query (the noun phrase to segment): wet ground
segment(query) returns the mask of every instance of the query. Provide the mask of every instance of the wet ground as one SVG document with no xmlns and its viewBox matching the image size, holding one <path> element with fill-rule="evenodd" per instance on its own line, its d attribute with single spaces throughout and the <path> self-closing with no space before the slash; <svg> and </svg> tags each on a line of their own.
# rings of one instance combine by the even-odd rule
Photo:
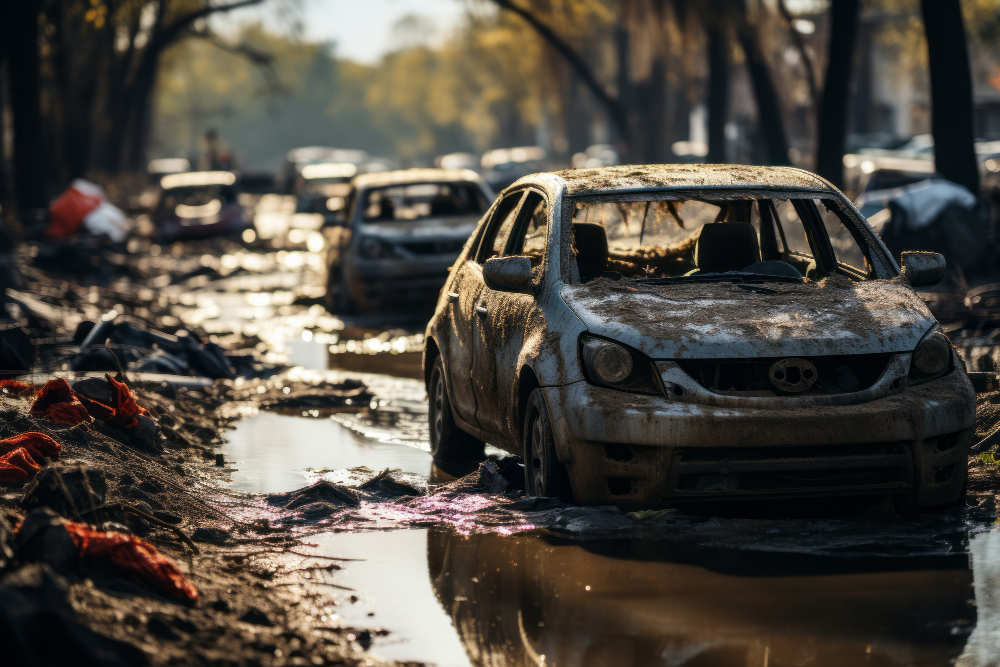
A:
<svg viewBox="0 0 1000 667">
<path fill-rule="evenodd" d="M 329 414 L 311 410 L 276 413 L 247 410 L 222 447 L 233 489 L 255 493 L 287 492 L 322 478 L 351 486 L 388 467 L 428 494 L 400 506 L 363 502 L 357 510 L 318 523 L 308 540 L 329 556 L 360 559 L 322 577 L 336 588 L 339 604 L 329 622 L 347 627 L 388 629 L 368 650 L 377 658 L 447 665 L 929 665 L 1000 665 L 1000 534 L 991 511 L 963 508 L 939 515 L 899 518 L 890 507 L 875 506 L 841 519 L 725 519 L 687 516 L 675 510 L 628 514 L 607 508 L 574 508 L 546 501 L 512 501 L 498 495 L 437 493 L 452 476 L 434 468 L 428 451 L 424 389 L 418 377 L 421 324 L 335 318 L 316 305 L 319 257 L 305 247 L 263 254 L 247 251 L 203 261 L 241 269 L 238 275 L 193 286 L 178 285 L 177 317 L 213 333 L 221 341 L 236 334 L 257 339 L 270 360 L 296 366 L 287 376 L 316 383 L 360 379 L 374 396 L 367 404 Z"/>
</svg>

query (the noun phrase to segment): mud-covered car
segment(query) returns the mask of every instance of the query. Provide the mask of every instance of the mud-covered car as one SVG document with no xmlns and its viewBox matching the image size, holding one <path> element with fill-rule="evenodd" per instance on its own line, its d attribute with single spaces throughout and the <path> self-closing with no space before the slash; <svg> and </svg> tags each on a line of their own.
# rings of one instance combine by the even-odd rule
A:
<svg viewBox="0 0 1000 667">
<path fill-rule="evenodd" d="M 438 459 L 481 457 L 484 441 L 524 457 L 527 493 L 636 508 L 704 501 L 850 495 L 891 496 L 916 507 L 939 507 L 957 501 L 963 494 L 976 397 L 959 357 L 912 286 L 938 283 L 946 267 L 935 253 L 903 253 L 903 272 L 864 219 L 835 187 L 808 172 L 788 168 L 676 165 L 585 169 L 524 177 L 504 191 L 485 216 L 454 266 L 427 329 L 424 365 L 430 405 L 431 449 Z"/>
<path fill-rule="evenodd" d="M 162 192 L 152 216 L 156 237 L 162 242 L 225 235 L 239 235 L 249 226 L 249 214 L 238 201 L 237 176 L 233 172 L 223 171 L 185 172 L 163 176 L 160 182 Z"/>
<path fill-rule="evenodd" d="M 366 312 L 389 309 L 395 306 L 417 307 L 424 302 L 430 310 L 456 258 L 494 196 L 476 173 L 469 170 L 410 169 L 361 175 L 353 178 L 342 218 L 324 228 L 327 250 L 327 308 L 336 313 Z"/>
</svg>

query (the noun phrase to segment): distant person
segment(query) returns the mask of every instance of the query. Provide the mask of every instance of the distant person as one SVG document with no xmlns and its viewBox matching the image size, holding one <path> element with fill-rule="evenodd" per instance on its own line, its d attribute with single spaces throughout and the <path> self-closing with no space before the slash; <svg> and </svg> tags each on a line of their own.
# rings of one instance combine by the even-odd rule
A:
<svg viewBox="0 0 1000 667">
<path fill-rule="evenodd" d="M 211 128 L 205 132 L 203 139 L 204 143 L 204 148 L 199 166 L 202 170 L 217 171 L 224 170 L 226 171 L 234 169 L 234 162 L 231 153 L 219 137 L 215 129 Z"/>
</svg>

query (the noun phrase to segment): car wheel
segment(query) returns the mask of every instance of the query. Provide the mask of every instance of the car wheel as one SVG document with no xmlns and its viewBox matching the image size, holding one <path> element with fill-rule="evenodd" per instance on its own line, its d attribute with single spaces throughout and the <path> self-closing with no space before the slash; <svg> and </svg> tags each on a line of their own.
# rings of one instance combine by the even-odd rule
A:
<svg viewBox="0 0 1000 667">
<path fill-rule="evenodd" d="M 536 389 L 530 394 L 527 405 L 522 436 L 525 474 L 525 491 L 527 495 L 554 497 L 573 502 L 572 490 L 566 468 L 557 458 L 552 430 L 546 405 L 541 389 Z"/>
<path fill-rule="evenodd" d="M 344 282 L 342 272 L 338 270 L 335 279 L 328 281 L 325 303 L 329 312 L 336 315 L 349 315 L 354 314 L 354 305 L 344 287 Z"/>
<path fill-rule="evenodd" d="M 444 378 L 443 362 L 441 356 L 437 356 L 434 361 L 428 388 L 430 435 L 431 452 L 435 461 L 475 460 L 484 458 L 484 443 L 465 432 L 455 424 Z"/>
</svg>

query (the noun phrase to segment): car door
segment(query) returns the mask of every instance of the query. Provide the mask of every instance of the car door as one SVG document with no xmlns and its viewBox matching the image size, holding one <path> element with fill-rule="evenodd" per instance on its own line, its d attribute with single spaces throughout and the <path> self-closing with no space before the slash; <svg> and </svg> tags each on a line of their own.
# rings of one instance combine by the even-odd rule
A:
<svg viewBox="0 0 1000 667">
<path fill-rule="evenodd" d="M 527 319 L 535 305 L 535 294 L 498 291 L 484 285 L 476 306 L 473 372 L 474 384 L 478 406 L 477 419 L 481 428 L 497 440 L 496 444 L 514 444 L 517 440 L 514 422 L 513 387 L 518 356 L 523 345 Z M 494 256 L 528 255 L 534 266 L 540 266 L 543 260 L 548 227 L 548 206 L 544 195 L 531 189 L 526 195 L 510 235 L 503 244 L 503 251 Z"/>
<path fill-rule="evenodd" d="M 456 274 L 448 295 L 452 310 L 451 314 L 452 326 L 447 352 L 446 365 L 452 406 L 460 419 L 473 426 L 478 426 L 476 415 L 476 395 L 473 382 L 473 350 L 475 309 L 484 286 L 481 265 L 481 255 L 490 256 L 495 239 L 500 235 L 505 243 L 519 211 L 519 205 L 524 193 L 520 191 L 506 196 L 497 206 L 477 248 L 472 250 L 468 258 L 455 268 Z"/>
</svg>

